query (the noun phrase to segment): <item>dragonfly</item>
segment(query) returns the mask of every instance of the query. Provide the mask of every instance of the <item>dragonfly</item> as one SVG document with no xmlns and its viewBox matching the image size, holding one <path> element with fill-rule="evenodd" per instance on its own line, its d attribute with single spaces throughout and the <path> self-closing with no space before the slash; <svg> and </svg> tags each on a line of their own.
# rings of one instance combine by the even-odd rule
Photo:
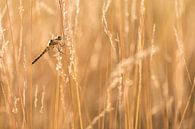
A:
<svg viewBox="0 0 195 129">
<path fill-rule="evenodd" d="M 62 53 L 64 53 L 60 50 L 59 46 L 62 46 L 61 42 L 62 40 L 62 36 L 58 36 L 55 38 L 50 40 L 48 44 L 48 45 L 41 54 L 32 61 L 32 64 L 36 63 L 45 53 L 52 49 L 56 46 L 57 46 L 59 52 Z"/>
</svg>

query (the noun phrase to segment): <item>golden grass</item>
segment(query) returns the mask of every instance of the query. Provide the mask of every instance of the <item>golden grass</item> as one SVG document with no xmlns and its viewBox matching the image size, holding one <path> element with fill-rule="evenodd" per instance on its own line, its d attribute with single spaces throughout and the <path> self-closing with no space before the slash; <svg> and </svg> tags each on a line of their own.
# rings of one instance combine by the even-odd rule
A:
<svg viewBox="0 0 195 129">
<path fill-rule="evenodd" d="M 194 54 L 195 44 L 195 40 L 194 36 L 195 30 L 195 4 L 194 0 L 109 0 L 59 0 L 55 1 L 49 0 L 42 1 L 30 0 L 27 1 L 23 0 L 14 1 L 8 0 L 0 0 L 0 129 L 195 129 L 195 101 L 194 97 L 195 81 L 195 58 Z M 32 61 L 46 48 L 48 42 L 52 37 L 59 35 L 63 37 L 59 48 L 54 48 L 42 56 L 37 62 L 32 65 Z"/>
</svg>

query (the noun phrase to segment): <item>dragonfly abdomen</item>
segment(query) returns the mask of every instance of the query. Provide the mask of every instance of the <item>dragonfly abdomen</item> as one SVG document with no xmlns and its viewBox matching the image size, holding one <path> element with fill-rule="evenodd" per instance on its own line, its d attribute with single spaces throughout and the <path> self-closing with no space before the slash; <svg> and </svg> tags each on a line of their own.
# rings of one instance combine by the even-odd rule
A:
<svg viewBox="0 0 195 129">
<path fill-rule="evenodd" d="M 36 59 L 31 63 L 33 64 L 41 57 L 48 51 L 48 46 Z"/>
</svg>

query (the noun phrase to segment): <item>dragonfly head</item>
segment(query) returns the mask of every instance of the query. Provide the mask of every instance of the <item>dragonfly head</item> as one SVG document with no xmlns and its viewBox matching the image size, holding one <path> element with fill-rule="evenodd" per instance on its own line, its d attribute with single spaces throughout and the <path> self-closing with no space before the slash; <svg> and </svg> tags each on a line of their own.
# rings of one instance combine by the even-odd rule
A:
<svg viewBox="0 0 195 129">
<path fill-rule="evenodd" d="M 59 36 L 55 39 L 58 40 L 62 40 L 62 36 Z"/>
</svg>

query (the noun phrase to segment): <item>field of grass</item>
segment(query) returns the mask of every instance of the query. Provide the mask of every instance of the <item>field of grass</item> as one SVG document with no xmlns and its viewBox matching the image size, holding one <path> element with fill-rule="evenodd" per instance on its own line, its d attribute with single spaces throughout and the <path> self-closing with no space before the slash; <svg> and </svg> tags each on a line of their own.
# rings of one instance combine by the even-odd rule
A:
<svg viewBox="0 0 195 129">
<path fill-rule="evenodd" d="M 195 129 L 195 0 L 42 0 L 0 0 L 0 129 Z M 51 48 L 32 65 L 32 61 L 42 53 L 49 43 L 53 43 L 56 36 L 62 36 L 62 40 L 57 41 L 58 44 Z"/>
</svg>

